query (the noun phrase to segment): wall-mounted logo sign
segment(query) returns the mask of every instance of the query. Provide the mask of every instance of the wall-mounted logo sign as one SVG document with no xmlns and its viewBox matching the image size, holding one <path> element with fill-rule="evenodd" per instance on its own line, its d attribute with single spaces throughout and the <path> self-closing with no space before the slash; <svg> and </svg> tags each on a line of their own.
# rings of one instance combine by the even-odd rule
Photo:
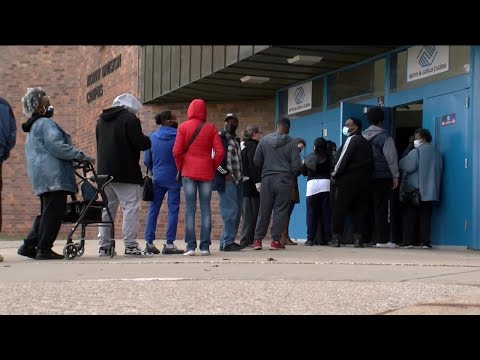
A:
<svg viewBox="0 0 480 360">
<path fill-rule="evenodd" d="M 294 87 L 288 89 L 288 115 L 308 110 L 312 108 L 312 82 L 308 82 L 298 86 Z"/>
<path fill-rule="evenodd" d="M 418 80 L 424 78 L 444 72 L 449 70 L 449 46 L 440 46 L 428 45 L 426 46 L 416 46 L 410 47 L 407 51 L 407 82 Z"/>
<path fill-rule="evenodd" d="M 440 118 L 439 119 L 441 123 L 441 127 L 442 126 L 454 125 L 456 122 L 456 117 L 454 112 L 453 114 L 445 115 Z"/>
<path fill-rule="evenodd" d="M 104 65 L 88 75 L 87 78 L 87 87 L 88 87 L 96 83 L 106 76 L 112 73 L 120 67 L 121 67 L 121 54 L 116 57 L 108 62 Z M 103 84 L 99 84 L 94 88 L 87 93 L 87 103 L 90 103 L 103 95 Z"/>
</svg>

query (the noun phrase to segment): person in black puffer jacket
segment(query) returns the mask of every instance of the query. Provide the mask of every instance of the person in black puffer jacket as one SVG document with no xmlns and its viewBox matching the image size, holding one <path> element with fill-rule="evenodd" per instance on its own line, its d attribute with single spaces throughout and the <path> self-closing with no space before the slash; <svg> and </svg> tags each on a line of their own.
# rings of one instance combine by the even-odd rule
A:
<svg viewBox="0 0 480 360">
<path fill-rule="evenodd" d="M 306 246 L 312 246 L 318 231 L 318 237 L 320 245 L 327 245 L 331 237 L 331 220 L 330 197 L 330 190 L 331 156 L 327 150 L 327 141 L 323 138 L 316 138 L 314 142 L 314 151 L 308 155 L 303 164 L 301 169 L 302 175 L 307 176 L 306 200 L 307 206 L 307 237 Z"/>
<path fill-rule="evenodd" d="M 105 187 L 105 192 L 109 201 L 108 206 L 114 219 L 120 204 L 123 211 L 122 238 L 125 246 L 125 256 L 140 256 L 144 255 L 138 244 L 137 239 L 139 224 L 139 207 L 140 207 L 143 178 L 139 162 L 141 152 L 150 149 L 151 145 L 150 138 L 143 133 L 140 120 L 137 115 L 142 105 L 132 94 L 122 94 L 113 101 L 112 107 L 104 110 L 97 121 L 96 132 L 97 156 L 98 161 L 97 174 L 113 176 L 113 181 Z M 108 256 L 111 242 L 109 227 L 99 226 L 99 256 Z M 109 220 L 105 209 L 102 216 L 104 221 Z"/>
<path fill-rule="evenodd" d="M 260 205 L 260 190 L 262 168 L 255 165 L 253 159 L 258 143 L 262 136 L 262 132 L 257 124 L 251 124 L 244 130 L 244 147 L 241 152 L 243 167 L 243 176 L 249 178 L 243 182 L 243 224 L 241 232 L 240 245 L 243 247 L 249 247 L 253 245 L 255 229 Z"/>
</svg>

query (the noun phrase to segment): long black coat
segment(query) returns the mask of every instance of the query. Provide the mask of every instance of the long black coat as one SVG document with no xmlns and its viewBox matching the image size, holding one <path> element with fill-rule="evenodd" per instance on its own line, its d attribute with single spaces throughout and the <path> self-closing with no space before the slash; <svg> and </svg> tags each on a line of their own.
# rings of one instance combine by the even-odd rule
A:
<svg viewBox="0 0 480 360">
<path fill-rule="evenodd" d="M 253 158 L 257 147 L 259 142 L 256 140 L 251 139 L 244 142 L 245 147 L 241 152 L 243 168 L 243 175 L 249 177 L 249 180 L 243 182 L 243 197 L 259 197 L 259 193 L 256 189 L 255 184 L 261 182 L 261 175 L 262 169 L 254 164 Z"/>
</svg>

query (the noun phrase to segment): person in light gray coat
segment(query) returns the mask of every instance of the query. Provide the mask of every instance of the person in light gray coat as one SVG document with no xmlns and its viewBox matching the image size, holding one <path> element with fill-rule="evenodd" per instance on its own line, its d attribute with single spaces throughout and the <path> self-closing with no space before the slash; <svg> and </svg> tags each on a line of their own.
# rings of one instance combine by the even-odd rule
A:
<svg viewBox="0 0 480 360">
<path fill-rule="evenodd" d="M 35 195 L 40 197 L 41 205 L 41 214 L 36 217 L 31 231 L 16 253 L 20 255 L 40 260 L 63 259 L 63 256 L 53 252 L 52 248 L 60 229 L 67 205 L 67 195 L 77 193 L 77 188 L 73 165 L 73 160 L 88 161 L 93 162 L 93 159 L 80 150 L 72 146 L 71 138 L 53 119 L 53 108 L 50 104 L 50 100 L 44 91 L 39 88 L 29 88 L 26 94 L 22 99 L 23 111 L 29 118 L 22 126 L 22 130 L 27 133 L 25 148 L 28 178 Z"/>
<path fill-rule="evenodd" d="M 414 189 L 418 189 L 420 194 L 420 205 L 417 207 L 405 202 L 405 207 L 402 220 L 403 228 L 403 247 L 412 248 L 412 239 L 414 238 L 415 224 L 419 220 L 419 239 L 423 248 L 431 248 L 430 233 L 433 202 L 440 201 L 440 191 L 442 171 L 442 159 L 441 155 L 434 147 L 431 143 L 432 137 L 429 130 L 421 128 L 415 131 L 414 149 L 409 152 L 399 163 L 399 168 L 403 175 L 403 179 L 400 193 L 401 199 L 407 191 Z"/>
<path fill-rule="evenodd" d="M 288 219 L 292 188 L 302 164 L 299 150 L 296 141 L 288 135 L 290 127 L 290 120 L 287 118 L 281 118 L 277 123 L 277 132 L 268 135 L 262 138 L 257 147 L 254 156 L 254 161 L 255 165 L 262 168 L 262 178 L 260 188 L 260 209 L 255 231 L 253 249 L 258 250 L 262 250 L 262 241 L 266 235 L 272 214 L 273 209 L 273 221 L 271 229 L 272 241 L 270 246 L 270 250 L 285 249 L 285 247 L 280 241 Z"/>
</svg>

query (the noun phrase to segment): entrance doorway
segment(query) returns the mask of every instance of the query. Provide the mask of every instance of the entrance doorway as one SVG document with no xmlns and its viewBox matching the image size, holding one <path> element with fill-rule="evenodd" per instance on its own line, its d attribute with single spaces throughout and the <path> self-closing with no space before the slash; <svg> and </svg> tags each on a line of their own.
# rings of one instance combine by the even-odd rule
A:
<svg viewBox="0 0 480 360">
<path fill-rule="evenodd" d="M 409 144 L 410 137 L 412 137 L 415 130 L 422 127 L 423 111 L 423 102 L 414 103 L 400 106 L 394 108 L 394 119 L 393 134 L 399 159 L 399 161 L 402 157 Z"/>
<path fill-rule="evenodd" d="M 393 108 L 393 119 L 392 134 L 394 138 L 399 161 L 403 157 L 413 148 L 413 135 L 416 129 L 422 128 L 423 114 L 423 102 L 412 103 L 403 105 Z M 399 188 L 397 188 L 391 200 L 391 241 L 392 241 L 398 244 L 402 243 L 402 232 L 401 209 L 401 205 L 399 199 Z M 413 244 L 418 245 L 418 239 L 413 239 Z M 418 234 L 417 230 L 414 234 Z"/>
</svg>

